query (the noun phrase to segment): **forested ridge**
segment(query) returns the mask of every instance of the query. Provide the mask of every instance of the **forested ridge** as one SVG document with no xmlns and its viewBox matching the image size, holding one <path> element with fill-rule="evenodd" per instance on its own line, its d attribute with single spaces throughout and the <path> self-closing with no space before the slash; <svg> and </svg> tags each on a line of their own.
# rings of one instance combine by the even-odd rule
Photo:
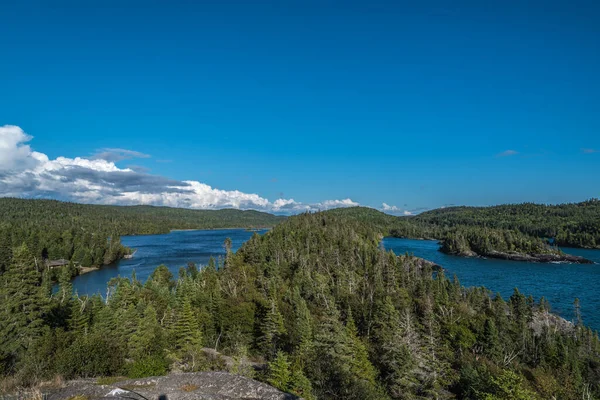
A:
<svg viewBox="0 0 600 400">
<path fill-rule="evenodd" d="M 555 245 L 569 247 L 600 248 L 600 200 L 592 199 L 584 202 L 553 205 L 549 205 L 529 203 L 502 205 L 489 207 L 451 207 L 429 211 L 413 217 L 400 217 L 405 221 L 400 226 L 392 228 L 397 236 L 444 238 L 447 232 L 459 228 L 470 227 L 489 228 L 519 232 L 532 237 L 544 239 L 553 239 Z"/>
<path fill-rule="evenodd" d="M 596 333 L 582 325 L 579 317 L 572 325 L 549 313 L 546 300 L 535 301 L 516 291 L 506 300 L 482 288 L 463 288 L 458 281 L 433 272 L 427 264 L 409 255 L 396 256 L 380 247 L 381 226 L 333 211 L 291 217 L 263 236 L 255 235 L 234 254 L 229 249 L 226 257 L 200 269 L 193 265 L 181 269 L 177 279 L 164 267 L 159 267 L 145 284 L 132 277 L 111 280 L 109 298 L 73 296 L 68 278 L 61 280 L 59 292 L 52 295 L 47 279 L 36 269 L 32 254 L 25 245 L 15 248 L 7 270 L 0 278 L 0 367 L 5 385 L 32 384 L 59 374 L 65 378 L 120 375 L 135 377 L 160 374 L 172 370 L 201 370 L 226 368 L 219 358 L 210 358 L 202 348 L 211 348 L 234 359 L 228 367 L 232 372 L 256 377 L 286 391 L 311 399 L 474 399 L 497 400 L 520 399 L 600 399 L 600 342 Z M 265 370 L 254 370 L 250 361 L 268 364 Z"/>
<path fill-rule="evenodd" d="M 25 243 L 31 253 L 37 260 L 51 259 L 65 259 L 87 267 L 108 264 L 121 257 L 128 251 L 120 243 L 120 235 L 167 233 L 172 229 L 205 229 L 242 227 L 246 228 L 271 227 L 283 218 L 261 212 L 229 209 L 217 210 L 194 210 L 147 206 L 121 206 L 89 205 L 48 200 L 5 198 L 0 198 L 0 274 L 5 269 L 10 249 Z"/>
</svg>

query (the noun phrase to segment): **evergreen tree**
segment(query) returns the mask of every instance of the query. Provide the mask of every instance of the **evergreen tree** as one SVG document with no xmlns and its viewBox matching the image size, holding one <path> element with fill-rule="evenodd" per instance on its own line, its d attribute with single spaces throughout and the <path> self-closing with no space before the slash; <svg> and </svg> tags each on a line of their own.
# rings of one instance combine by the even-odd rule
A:
<svg viewBox="0 0 600 400">
<path fill-rule="evenodd" d="M 282 337 L 286 332 L 283 320 L 283 317 L 278 308 L 276 302 L 272 299 L 270 302 L 261 326 L 261 335 L 259 338 L 259 349 L 266 354 L 269 359 L 275 356 L 280 341 Z"/>
<path fill-rule="evenodd" d="M 15 356 L 20 352 L 27 349 L 35 339 L 43 334 L 44 316 L 47 311 L 47 300 L 43 297 L 41 288 L 42 276 L 35 266 L 35 262 L 26 245 L 21 245 L 15 249 L 9 268 L 2 276 L 3 283 L 0 289 L 0 347 L 4 352 Z"/>
<path fill-rule="evenodd" d="M 155 354 L 160 354 L 160 353 L 164 346 L 162 339 L 162 331 L 158 321 L 156 311 L 150 303 L 146 308 L 136 330 L 131 337 L 129 344 L 129 353 L 132 358 L 139 359 Z"/>
<path fill-rule="evenodd" d="M 291 371 L 291 363 L 288 359 L 288 356 L 282 351 L 278 351 L 273 361 L 268 363 L 267 382 L 273 386 L 283 391 L 289 391 L 292 376 Z"/>
<path fill-rule="evenodd" d="M 69 329 L 78 336 L 85 335 L 88 333 L 88 316 L 86 312 L 87 304 L 87 298 L 79 298 L 77 295 L 71 303 L 71 314 L 70 318 L 68 322 Z"/>
<path fill-rule="evenodd" d="M 202 334 L 197 320 L 193 312 L 189 299 L 185 299 L 181 308 L 178 314 L 175 328 L 176 344 L 177 348 L 183 352 L 199 349 L 202 345 Z"/>
</svg>

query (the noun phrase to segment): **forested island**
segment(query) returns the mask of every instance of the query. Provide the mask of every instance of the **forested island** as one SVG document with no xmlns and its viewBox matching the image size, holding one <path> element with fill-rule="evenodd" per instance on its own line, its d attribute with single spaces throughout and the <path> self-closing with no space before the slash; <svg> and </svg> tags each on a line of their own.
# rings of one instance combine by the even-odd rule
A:
<svg viewBox="0 0 600 400">
<path fill-rule="evenodd" d="M 556 247 L 550 245 L 542 239 L 526 235 L 517 231 L 470 227 L 464 227 L 447 233 L 441 242 L 440 251 L 449 254 L 470 257 L 475 256 L 495 258 L 517 261 L 542 262 L 565 262 L 587 264 L 592 264 L 593 262 L 582 257 L 566 254 Z"/>
<path fill-rule="evenodd" d="M 121 206 L 89 205 L 48 200 L 5 198 L 0 198 L 0 273 L 6 269 L 12 248 L 25 244 L 39 267 L 49 265 L 54 259 L 63 265 L 65 260 L 73 274 L 77 273 L 77 266 L 88 267 L 96 267 L 109 264 L 130 253 L 130 250 L 121 245 L 120 236 L 125 235 L 153 234 L 166 233 L 173 229 L 257 228 L 272 227 L 283 218 L 259 211 L 245 211 L 232 209 L 216 210 L 195 210 L 147 206 Z"/>
<path fill-rule="evenodd" d="M 54 261 L 61 265 L 68 264 L 71 275 L 78 273 L 78 267 L 96 267 L 109 264 L 131 253 L 120 241 L 120 235 L 157 234 L 175 229 L 258 228 L 272 227 L 287 218 L 257 211 L 228 209 L 220 210 L 195 210 L 147 206 L 121 206 L 89 205 L 47 200 L 0 198 L 0 273 L 6 269 L 11 249 L 25 243 L 39 266 L 49 266 Z M 477 255 L 518 260 L 587 262 L 561 253 L 555 246 L 598 248 L 600 244 L 600 201 L 593 199 L 582 203 L 555 205 L 522 204 L 488 207 L 456 207 L 434 210 L 414 216 L 395 217 L 367 207 L 330 210 L 333 215 L 339 214 L 374 226 L 383 234 L 398 237 L 435 239 L 443 241 L 442 250 L 457 255 Z M 58 271 L 51 271 L 55 279 Z"/>
<path fill-rule="evenodd" d="M 110 282 L 108 298 L 73 296 L 69 280 L 61 280 L 59 292 L 53 293 L 27 244 L 14 248 L 6 271 L 0 277 L 0 373 L 4 390 L 41 381 L 87 377 L 129 376 L 138 377 L 164 374 L 170 371 L 228 370 L 234 373 L 253 377 L 306 399 L 530 399 L 591 399 L 600 397 L 600 341 L 597 334 L 581 323 L 576 302 L 576 320 L 572 324 L 550 313 L 548 303 L 543 298 L 536 302 L 517 291 L 507 300 L 482 288 L 467 288 L 409 255 L 398 256 L 381 248 L 379 239 L 387 227 L 356 217 L 366 211 L 349 209 L 290 217 L 262 236 L 256 234 L 241 249 L 201 269 L 192 264 L 181 269 L 176 279 L 166 267 L 158 267 L 147 282 L 121 277 Z"/>
<path fill-rule="evenodd" d="M 456 228 L 472 227 L 487 228 L 519 232 L 530 237 L 551 240 L 554 245 L 568 247 L 593 248 L 600 248 L 600 200 L 592 199 L 584 202 L 553 205 L 547 205 L 530 203 L 503 205 L 488 207 L 450 207 L 438 209 L 422 213 L 416 216 L 403 218 L 404 224 L 393 228 L 395 236 L 424 237 L 443 239 L 446 232 Z"/>
</svg>

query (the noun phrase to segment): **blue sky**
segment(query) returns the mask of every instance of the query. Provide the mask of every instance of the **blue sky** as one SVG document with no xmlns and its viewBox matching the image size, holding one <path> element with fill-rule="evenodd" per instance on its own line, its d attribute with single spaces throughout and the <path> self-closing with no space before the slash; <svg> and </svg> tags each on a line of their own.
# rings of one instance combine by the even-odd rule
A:
<svg viewBox="0 0 600 400">
<path fill-rule="evenodd" d="M 280 197 L 304 204 L 323 204 L 324 200 L 344 199 L 381 209 L 383 202 L 398 207 L 398 212 L 454 204 L 483 205 L 511 202 L 572 202 L 600 196 L 600 2 L 477 1 L 383 2 L 278 1 L 266 2 L 195 1 L 25 1 L 0 4 L 0 126 L 13 125 L 34 138 L 21 139 L 4 153 L 4 159 L 18 147 L 45 154 L 49 159 L 85 157 L 97 160 L 104 149 L 124 149 L 137 152 L 115 164 L 121 171 L 130 166 L 138 174 L 180 181 L 197 181 L 223 191 L 256 194 L 272 203 Z M 4 163 L 13 180 L 0 182 L 0 194 L 64 198 L 66 189 L 47 184 L 23 182 L 25 168 L 41 161 Z M 102 191 L 75 200 L 103 203 Z M 60 168 L 111 168 L 73 162 Z M 127 202 L 161 202 L 141 197 L 126 196 Z M 206 201 L 209 207 L 232 204 Z M 118 203 L 113 192 L 107 203 Z M 64 173 L 59 181 L 72 179 Z"/>
</svg>

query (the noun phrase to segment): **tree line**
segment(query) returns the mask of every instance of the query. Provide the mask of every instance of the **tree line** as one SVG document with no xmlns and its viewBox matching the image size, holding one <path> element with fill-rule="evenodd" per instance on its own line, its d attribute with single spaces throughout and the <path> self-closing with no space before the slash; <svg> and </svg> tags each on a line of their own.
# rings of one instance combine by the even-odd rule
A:
<svg viewBox="0 0 600 400">
<path fill-rule="evenodd" d="M 490 207 L 451 207 L 429 211 L 406 219 L 406 223 L 422 228 L 423 235 L 442 238 L 447 230 L 459 227 L 483 227 L 503 230 L 516 231 L 531 237 L 546 239 L 551 239 L 555 245 L 569 247 L 600 248 L 600 200 L 592 199 L 584 202 L 553 205 L 549 205 L 529 203 L 502 205 Z M 399 226 L 397 234 L 402 235 L 402 227 Z"/>
<path fill-rule="evenodd" d="M 514 252 L 528 254 L 562 254 L 559 249 L 550 245 L 542 239 L 524 234 L 520 232 L 506 229 L 502 230 L 497 229 L 474 227 L 463 227 L 447 232 L 442 241 L 441 251 L 451 254 L 466 255 L 480 255 L 484 256 L 493 252 L 510 253 Z"/>
<path fill-rule="evenodd" d="M 229 209 L 221 210 L 193 210 L 146 206 L 118 206 L 88 205 L 47 200 L 0 198 L 0 274 L 6 269 L 10 250 L 25 243 L 35 260 L 41 264 L 46 260 L 64 259 L 86 267 L 103 265 L 111 263 L 128 252 L 121 244 L 120 239 L 121 235 L 166 233 L 173 229 L 204 229 L 238 227 L 271 227 L 282 219 L 267 213 Z"/>
<path fill-rule="evenodd" d="M 167 373 L 171 370 L 195 371 L 226 368 L 233 372 L 261 379 L 283 390 L 310 399 L 551 399 L 600 399 L 600 341 L 597 334 L 583 325 L 579 318 L 571 324 L 549 313 L 550 305 L 542 298 L 537 301 L 517 291 L 507 300 L 482 288 L 466 288 L 417 258 L 385 251 L 380 244 L 383 226 L 336 211 L 292 216 L 263 236 L 255 235 L 234 254 L 226 244 L 227 255 L 199 269 L 193 264 L 181 268 L 176 278 L 165 266 L 159 266 L 145 283 L 134 277 L 112 279 L 106 298 L 74 296 L 67 276 L 61 277 L 59 292 L 52 294 L 47 276 L 35 266 L 34 257 L 26 245 L 14 247 L 7 272 L 0 276 L 0 370 L 6 382 L 28 385 L 58 374 L 66 378 L 124 375 L 138 377 Z M 224 364 L 223 358 L 209 356 L 208 347 L 233 361 Z"/>
</svg>

